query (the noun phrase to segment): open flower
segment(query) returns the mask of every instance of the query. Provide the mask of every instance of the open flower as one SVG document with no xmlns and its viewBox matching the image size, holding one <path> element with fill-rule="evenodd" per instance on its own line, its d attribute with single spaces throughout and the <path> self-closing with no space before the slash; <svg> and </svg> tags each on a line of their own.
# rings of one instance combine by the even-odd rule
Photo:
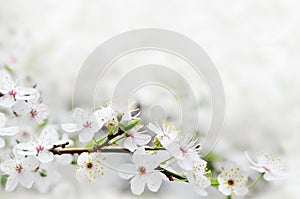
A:
<svg viewBox="0 0 300 199">
<path fill-rule="evenodd" d="M 27 158 L 20 156 L 16 156 L 12 158 L 5 161 L 1 163 L 1 167 L 0 167 L 3 173 L 9 175 L 8 179 L 7 180 L 5 190 L 9 192 L 13 191 L 19 183 L 23 186 L 27 188 L 31 188 L 33 184 L 34 180 L 33 173 L 32 171 L 37 168 L 39 164 L 37 160 L 33 157 L 31 156 L 25 157 Z"/>
<path fill-rule="evenodd" d="M 0 106 L 2 106 L 8 108 L 12 107 L 14 104 L 20 100 L 29 100 L 35 98 L 36 89 L 32 88 L 27 88 L 18 86 L 14 81 L 9 73 L 5 70 L 0 70 Z"/>
<path fill-rule="evenodd" d="M 152 123 L 151 122 L 148 126 L 149 130 L 150 130 L 156 134 L 158 136 L 156 136 L 159 140 L 163 147 L 165 147 L 165 148 L 173 142 L 174 142 L 177 137 L 179 132 L 180 132 L 173 124 L 169 124 L 163 123 L 163 127 L 161 129 L 159 126 Z"/>
<path fill-rule="evenodd" d="M 0 144 L 0 148 L 3 148 L 5 146 L 5 142 L 3 138 L 1 136 L 12 136 L 16 134 L 18 132 L 19 128 L 15 126 L 9 127 L 5 127 L 7 120 L 4 114 L 0 112 Z"/>
<path fill-rule="evenodd" d="M 102 158 L 100 154 L 92 153 L 83 153 L 81 154 L 80 154 L 77 160 L 77 164 L 78 164 L 76 176 L 79 182 L 92 182 L 99 176 L 105 175 L 104 174 L 104 168 L 100 160 L 104 161 L 105 159 L 103 156 Z"/>
<path fill-rule="evenodd" d="M 207 162 L 203 160 L 202 160 L 198 162 L 194 162 L 193 169 L 193 170 L 188 172 L 186 175 L 187 178 L 189 183 L 191 184 L 193 188 L 196 193 L 202 196 L 206 196 L 207 195 L 207 191 L 206 193 L 205 188 L 209 187 L 211 183 L 209 179 L 205 176 Z"/>
<path fill-rule="evenodd" d="M 88 112 L 81 108 L 75 108 L 74 113 L 73 111 L 73 116 L 75 123 L 68 123 L 62 124 L 62 127 L 65 131 L 70 133 L 75 132 L 79 132 L 79 141 L 82 142 L 87 142 L 91 141 L 95 133 L 101 129 L 103 125 L 99 125 L 93 113 Z"/>
<path fill-rule="evenodd" d="M 154 192 L 158 191 L 162 183 L 162 180 L 166 178 L 165 177 L 160 171 L 154 169 L 158 167 L 160 162 L 157 160 L 160 159 L 156 157 L 156 155 L 147 154 L 143 148 L 138 148 L 140 149 L 136 150 L 132 156 L 132 162 L 135 164 L 130 164 L 130 163 L 122 165 L 119 169 L 119 174 L 121 178 L 126 179 L 131 179 L 130 183 L 131 185 L 131 190 L 133 194 L 140 195 L 144 192 L 145 186 L 146 186 L 146 184 L 150 191 Z"/>
<path fill-rule="evenodd" d="M 13 109 L 19 116 L 26 117 L 33 119 L 35 119 L 38 123 L 39 124 L 43 123 L 47 118 L 49 113 L 48 108 L 45 104 L 41 103 L 38 102 L 38 98 L 36 98 L 31 100 L 25 101 L 20 101 L 13 106 Z"/>
<path fill-rule="evenodd" d="M 232 165 L 227 165 L 222 167 L 221 168 L 221 172 L 218 177 L 218 182 L 219 184 L 218 188 L 220 192 L 227 196 L 232 195 L 232 196 L 241 195 L 245 195 L 248 191 L 246 184 L 248 182 L 247 177 L 246 177 L 242 175 L 241 174 L 240 168 L 237 167 Z"/>
<path fill-rule="evenodd" d="M 42 163 L 47 163 L 53 161 L 54 157 L 52 153 L 48 150 L 53 147 L 53 144 L 57 141 L 58 137 L 57 131 L 54 128 L 50 127 L 46 127 L 41 133 L 39 137 L 35 140 L 33 142 L 25 143 L 21 143 L 17 145 L 17 150 L 20 154 L 25 155 L 33 155 Z"/>
<path fill-rule="evenodd" d="M 179 140 L 176 142 L 174 142 L 167 146 L 167 150 L 173 157 L 177 159 L 177 163 L 182 169 L 187 170 L 192 170 L 194 165 L 194 162 L 200 162 L 202 161 L 197 151 L 199 146 L 193 142 L 186 143 L 184 140 Z"/>
<path fill-rule="evenodd" d="M 128 149 L 132 152 L 139 148 L 138 147 L 138 146 L 142 146 L 147 144 L 150 142 L 151 138 L 151 136 L 144 133 L 147 131 L 139 131 L 139 129 L 143 126 L 136 126 L 136 127 L 126 132 L 126 137 L 124 141 L 124 147 Z"/>
<path fill-rule="evenodd" d="M 247 152 L 246 151 L 246 155 L 249 161 L 253 166 L 251 166 L 249 167 L 261 173 L 264 173 L 264 179 L 268 181 L 278 180 L 283 178 L 287 176 L 287 173 L 285 165 L 282 164 L 281 160 L 277 158 L 270 154 L 265 153 L 261 153 L 257 158 L 257 161 L 259 162 L 256 163 L 250 158 Z"/>
</svg>

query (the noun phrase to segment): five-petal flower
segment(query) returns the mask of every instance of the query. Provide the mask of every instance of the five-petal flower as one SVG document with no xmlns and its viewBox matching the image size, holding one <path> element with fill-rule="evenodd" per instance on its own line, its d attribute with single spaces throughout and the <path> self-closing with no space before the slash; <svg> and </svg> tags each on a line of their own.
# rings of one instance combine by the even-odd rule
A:
<svg viewBox="0 0 300 199">
<path fill-rule="evenodd" d="M 261 153 L 257 158 L 257 161 L 259 162 L 256 163 L 250 158 L 247 152 L 246 151 L 246 155 L 249 161 L 253 166 L 251 166 L 249 167 L 261 173 L 264 173 L 264 179 L 268 181 L 279 180 L 287 176 L 287 173 L 285 165 L 281 162 L 281 160 L 277 158 L 270 154 L 265 153 Z"/>
<path fill-rule="evenodd" d="M 119 174 L 121 178 L 126 179 L 131 179 L 130 183 L 131 185 L 131 190 L 133 194 L 137 195 L 141 195 L 144 191 L 146 184 L 148 188 L 148 189 L 153 192 L 157 192 L 162 184 L 162 180 L 166 178 L 165 177 L 160 171 L 156 170 L 155 170 L 159 165 L 160 162 L 158 157 L 155 157 L 158 155 L 153 155 L 146 153 L 146 151 L 142 148 L 137 149 L 132 156 L 132 161 L 134 164 L 129 163 L 127 164 L 123 164 L 119 169 Z"/>
</svg>

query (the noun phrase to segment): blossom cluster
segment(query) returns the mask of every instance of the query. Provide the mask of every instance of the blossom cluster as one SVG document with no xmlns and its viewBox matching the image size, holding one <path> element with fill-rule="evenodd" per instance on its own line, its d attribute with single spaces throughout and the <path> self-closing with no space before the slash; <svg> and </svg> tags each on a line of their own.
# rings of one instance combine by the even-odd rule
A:
<svg viewBox="0 0 300 199">
<path fill-rule="evenodd" d="M 106 169 L 114 169 L 122 179 L 129 180 L 130 188 L 133 194 L 141 195 L 146 187 L 153 192 L 158 192 L 163 182 L 176 181 L 189 184 L 197 194 L 204 196 L 208 194 L 207 189 L 216 187 L 220 192 L 229 197 L 233 197 L 237 195 L 245 195 L 262 178 L 268 181 L 277 180 L 285 177 L 287 173 L 285 167 L 279 159 L 269 154 L 263 153 L 259 154 L 255 163 L 246 152 L 246 156 L 251 164 L 250 168 L 260 173 L 259 178 L 251 184 L 246 172 L 234 163 L 224 163 L 219 168 L 211 167 L 212 161 L 200 156 L 201 144 L 198 137 L 183 132 L 173 124 L 166 121 L 159 123 L 152 122 L 144 125 L 139 117 L 139 111 L 132 102 L 128 104 L 113 100 L 95 110 L 77 108 L 73 109 L 73 116 L 68 123 L 55 124 L 50 121 L 48 108 L 43 102 L 40 94 L 35 85 L 25 87 L 14 79 L 11 69 L 7 67 L 0 70 L 0 144 L 1 150 L 0 163 L 1 180 L 6 191 L 13 191 L 19 184 L 26 188 L 34 187 L 42 192 L 48 191 L 59 179 L 59 174 L 54 168 L 59 164 L 76 166 L 76 177 L 80 183 L 89 183 L 102 178 Z M 107 157 L 112 153 L 128 154 L 130 158 L 117 168 L 107 168 Z M 71 139 L 73 133 L 78 135 Z"/>
</svg>

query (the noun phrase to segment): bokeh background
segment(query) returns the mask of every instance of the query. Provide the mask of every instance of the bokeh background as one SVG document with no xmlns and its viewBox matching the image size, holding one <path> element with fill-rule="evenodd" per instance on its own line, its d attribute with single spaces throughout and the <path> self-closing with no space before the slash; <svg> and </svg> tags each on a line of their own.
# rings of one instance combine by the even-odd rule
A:
<svg viewBox="0 0 300 199">
<path fill-rule="evenodd" d="M 52 116 L 59 118 L 56 113 L 70 109 L 73 87 L 78 73 L 85 60 L 92 51 L 104 41 L 116 34 L 138 28 L 151 27 L 169 29 L 182 33 L 201 45 L 215 64 L 223 81 L 226 97 L 226 120 L 222 137 L 213 151 L 226 158 L 247 164 L 244 154 L 245 149 L 251 153 L 266 151 L 279 155 L 288 166 L 290 175 L 287 180 L 266 185 L 262 182 L 247 198 L 298 198 L 300 181 L 300 162 L 299 157 L 300 135 L 300 82 L 299 77 L 300 25 L 299 2 L 295 0 L 285 0 L 263 1 L 259 0 L 197 1 L 156 0 L 100 1 L 93 0 L 87 1 L 56 0 L 34 1 L 0 0 L 0 64 L 7 63 L 20 74 L 30 75 L 36 82 L 50 108 Z M 91 186 L 83 186 L 76 182 L 73 168 L 61 167 L 69 177 L 61 180 L 56 187 L 46 194 L 20 189 L 14 193 L 6 193 L 0 189 L 0 197 L 5 199 L 22 197 L 27 198 L 93 198 L 98 197 L 127 199 L 136 197 L 132 196 L 125 181 L 119 180 L 113 172 L 99 183 Z M 147 193 L 140 198 L 197 198 L 188 186 L 176 184 L 163 186 L 158 194 Z M 217 198 L 222 196 L 214 191 L 208 198 Z"/>
</svg>

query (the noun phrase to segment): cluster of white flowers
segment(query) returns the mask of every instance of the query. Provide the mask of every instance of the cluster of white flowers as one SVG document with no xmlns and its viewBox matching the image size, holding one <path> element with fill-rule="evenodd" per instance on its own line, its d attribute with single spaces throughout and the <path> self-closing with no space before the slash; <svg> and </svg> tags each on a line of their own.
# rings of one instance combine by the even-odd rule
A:
<svg viewBox="0 0 300 199">
<path fill-rule="evenodd" d="M 244 195 L 258 182 L 257 180 L 248 186 L 248 178 L 241 169 L 234 164 L 223 164 L 219 170 L 211 166 L 215 162 L 199 157 L 201 146 L 197 138 L 192 138 L 178 129 L 173 124 L 165 122 L 161 125 L 157 123 L 150 123 L 145 127 L 141 123 L 138 110 L 134 108 L 133 103 L 127 104 L 112 100 L 107 105 L 96 110 L 90 111 L 77 107 L 73 111 L 73 119 L 68 123 L 63 123 L 59 126 L 52 124 L 48 117 L 48 107 L 42 103 L 40 95 L 35 87 L 23 87 L 13 80 L 11 73 L 8 68 L 0 70 L 0 104 L 1 108 L 0 119 L 0 150 L 9 150 L 7 157 L 0 159 L 1 167 L 1 180 L 5 186 L 5 191 L 12 191 L 20 184 L 27 188 L 35 187 L 42 192 L 48 191 L 59 179 L 50 168 L 58 164 L 74 164 L 77 172 L 76 176 L 79 182 L 88 183 L 95 181 L 98 177 L 103 176 L 105 169 L 112 169 L 107 167 L 107 156 L 111 153 L 129 154 L 131 163 L 125 163 L 115 169 L 122 179 L 129 180 L 132 193 L 138 195 L 142 194 L 147 186 L 150 191 L 157 192 L 164 181 L 178 181 L 182 183 L 188 183 L 197 194 L 205 196 L 209 187 L 215 187 L 226 196 L 231 197 L 238 195 Z M 251 168 L 261 173 L 260 177 L 268 181 L 279 179 L 286 176 L 286 170 L 280 160 L 268 154 L 261 154 L 256 163 L 246 154 L 251 164 Z M 72 141 L 64 132 L 71 133 L 79 133 Z"/>
</svg>

